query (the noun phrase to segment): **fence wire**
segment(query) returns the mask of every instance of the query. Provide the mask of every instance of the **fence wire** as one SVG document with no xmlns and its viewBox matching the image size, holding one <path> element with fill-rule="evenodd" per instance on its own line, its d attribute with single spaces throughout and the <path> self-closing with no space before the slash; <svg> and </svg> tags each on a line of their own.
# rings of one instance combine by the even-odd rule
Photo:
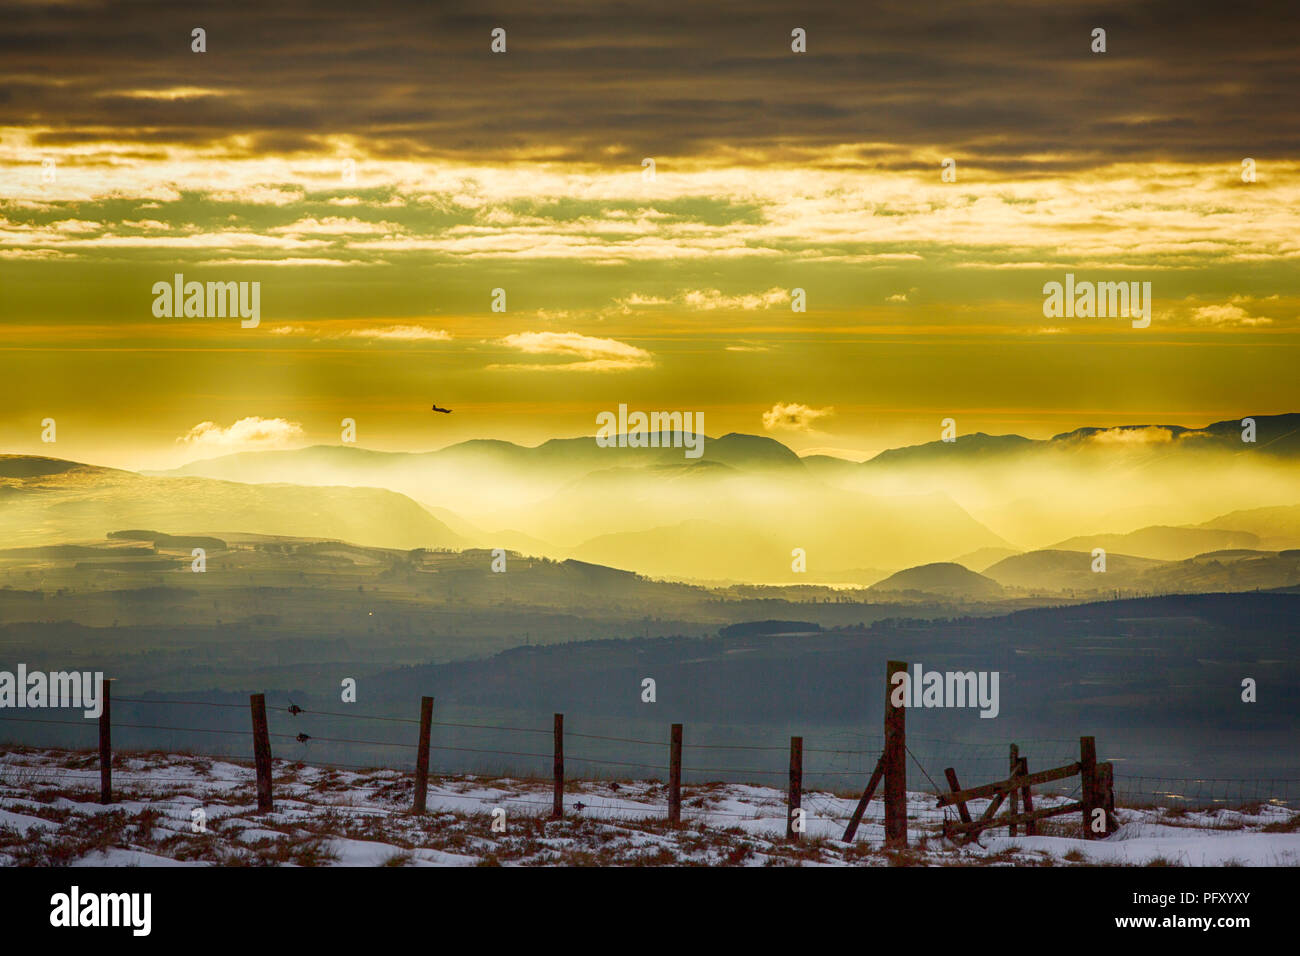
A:
<svg viewBox="0 0 1300 956">
<path fill-rule="evenodd" d="M 336 735 L 332 728 L 342 722 L 368 722 L 376 730 L 385 725 L 419 725 L 418 719 L 390 715 L 316 710 L 287 700 L 267 707 L 276 758 L 325 767 L 365 770 L 383 766 L 408 772 L 415 768 L 416 734 L 407 730 L 398 738 Z M 1117 767 L 1113 782 L 1119 805 L 1188 807 L 1231 806 L 1270 803 L 1292 807 L 1300 798 L 1300 778 L 1265 776 L 1257 778 L 1183 777 L 1127 773 Z M 554 728 L 459 720 L 433 720 L 431 728 L 489 737 L 480 743 L 439 734 L 429 742 L 430 752 L 463 756 L 459 767 L 448 767 L 440 773 L 546 778 L 553 753 L 507 744 L 516 735 L 552 737 Z M 565 764 L 583 767 L 585 776 L 565 775 L 569 780 L 603 780 L 637 771 L 647 779 L 664 780 L 668 775 L 669 736 L 657 740 L 565 728 Z M 682 778 L 697 785 L 711 782 L 755 783 L 778 788 L 788 775 L 788 745 L 695 740 L 683 743 Z M 1009 743 L 976 742 L 909 733 L 906 753 L 935 796 L 948 789 L 936 779 L 950 766 L 956 769 L 964 786 L 1006 778 L 1009 770 Z M 836 732 L 805 738 L 803 776 L 806 787 L 820 785 L 839 796 L 856 792 L 870 774 L 884 747 L 883 735 Z M 113 720 L 112 729 L 125 749 L 199 753 L 188 738 L 230 738 L 226 752 L 203 754 L 213 759 L 237 760 L 251 757 L 251 729 L 227 725 L 239 719 L 232 713 L 223 726 L 192 726 L 205 720 L 172 723 Z M 162 714 L 212 715 L 221 724 L 220 710 L 248 712 L 248 703 L 171 698 L 113 696 L 112 704 L 116 712 L 161 709 Z M 49 726 L 53 736 L 65 741 L 68 732 L 52 728 L 76 727 L 86 733 L 97 732 L 97 720 L 22 715 L 0 710 L 0 738 L 26 746 L 53 746 L 56 742 L 31 740 L 32 733 L 15 733 L 9 728 Z M 1023 737 L 1016 742 L 1032 773 L 1078 760 L 1078 739 Z M 620 760 L 616 747 L 658 748 L 661 759 Z M 1035 786 L 1036 794 L 1066 796 L 1065 784 Z M 146 745 L 119 730 L 153 734 Z M 570 749 L 573 741 L 592 741 L 595 748 Z M 753 732 L 746 728 L 729 728 L 731 735 Z M 363 759 L 339 760 L 353 753 Z M 164 747 L 158 735 L 170 735 Z M 99 771 L 86 769 L 87 779 Z"/>
</svg>

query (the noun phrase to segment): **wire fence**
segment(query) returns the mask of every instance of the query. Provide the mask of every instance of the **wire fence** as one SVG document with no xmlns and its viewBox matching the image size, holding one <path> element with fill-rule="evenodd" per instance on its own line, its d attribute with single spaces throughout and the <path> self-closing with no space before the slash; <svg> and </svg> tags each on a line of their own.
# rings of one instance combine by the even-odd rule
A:
<svg viewBox="0 0 1300 956">
<path fill-rule="evenodd" d="M 287 699 L 267 707 L 274 757 L 328 769 L 414 771 L 418 751 L 417 718 L 308 708 Z M 252 756 L 252 731 L 247 702 L 112 696 L 114 752 L 167 751 L 245 762 Z M 553 736 L 553 728 L 457 719 L 432 721 L 431 754 L 437 754 L 435 774 L 549 779 L 554 754 L 545 741 Z M 1277 776 L 1254 778 L 1156 776 L 1121 772 L 1124 758 L 1111 754 L 1116 763 L 1115 790 L 1119 805 L 1189 807 L 1236 806 L 1265 803 L 1294 807 L 1300 797 L 1300 778 Z M 667 780 L 669 739 L 595 732 L 579 720 L 564 729 L 566 780 Z M 754 733 L 752 728 L 723 728 L 731 740 L 696 741 L 688 726 L 682 754 L 682 782 L 698 785 L 717 782 L 757 784 L 782 789 L 789 776 L 789 743 L 734 742 Z M 974 742 L 909 733 L 906 753 L 915 770 L 908 789 L 937 795 L 948 788 L 940 782 L 947 767 L 956 768 L 965 786 L 1008 777 L 1010 742 Z M 833 731 L 804 737 L 802 776 L 805 786 L 847 797 L 859 791 L 883 750 L 883 735 Z M 0 739 L 16 745 L 83 749 L 91 744 L 86 735 L 97 731 L 99 722 L 79 716 L 35 716 L 8 709 L 0 711 Z M 1069 764 L 1078 759 L 1079 738 L 1020 737 L 1015 741 L 1031 772 Z M 1044 796 L 1071 796 L 1067 783 L 1036 786 Z M 97 780 L 97 769 L 67 773 Z"/>
</svg>

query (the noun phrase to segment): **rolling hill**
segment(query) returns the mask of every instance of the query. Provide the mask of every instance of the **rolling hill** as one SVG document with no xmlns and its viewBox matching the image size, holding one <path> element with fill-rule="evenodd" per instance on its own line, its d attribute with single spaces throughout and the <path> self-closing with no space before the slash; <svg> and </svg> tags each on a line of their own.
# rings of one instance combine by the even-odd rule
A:
<svg viewBox="0 0 1300 956">
<path fill-rule="evenodd" d="M 1178 561 L 1211 551 L 1233 549 L 1251 549 L 1259 546 L 1260 538 L 1251 532 L 1205 528 L 1153 526 L 1125 534 L 1101 534 L 1071 538 L 1053 545 L 1051 550 L 1091 552 L 1092 548 L 1103 548 L 1109 553 L 1116 553 L 1167 561 Z"/>
<path fill-rule="evenodd" d="M 1262 507 L 1235 511 L 1215 518 L 1198 526 L 1205 529 L 1220 530 L 1228 529 L 1255 535 L 1259 538 L 1261 547 L 1283 549 L 1300 547 L 1300 505 Z"/>
<path fill-rule="evenodd" d="M 378 488 L 312 487 L 270 484 L 248 485 L 197 477 L 171 478 L 146 477 L 132 472 L 53 459 L 9 455 L 0 457 L 0 536 L 11 545 L 42 544 L 97 539 L 122 528 L 160 528 L 172 533 L 202 533 L 217 529 L 276 535 L 338 538 L 362 544 L 402 548 L 445 548 L 463 545 L 463 541 L 419 504 L 400 494 Z"/>
<path fill-rule="evenodd" d="M 1151 559 L 1107 553 L 1105 573 L 1092 571 L 1093 557 L 1090 551 L 1041 550 L 1005 558 L 986 569 L 985 575 L 1003 586 L 1040 591 L 1103 591 L 1138 587 L 1141 573 L 1162 563 Z"/>
<path fill-rule="evenodd" d="M 959 564 L 950 562 L 940 562 L 906 569 L 896 573 L 872 586 L 869 590 L 873 592 L 918 592 L 974 600 L 996 598 L 1002 595 L 1003 589 L 996 581 L 971 571 Z"/>
</svg>

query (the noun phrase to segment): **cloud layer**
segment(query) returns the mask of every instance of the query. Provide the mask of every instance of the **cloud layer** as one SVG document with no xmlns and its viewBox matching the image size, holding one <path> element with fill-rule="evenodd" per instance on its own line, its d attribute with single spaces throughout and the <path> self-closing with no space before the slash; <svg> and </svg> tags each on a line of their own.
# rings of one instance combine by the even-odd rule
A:
<svg viewBox="0 0 1300 956">
<path fill-rule="evenodd" d="M 1300 23 L 1282 3 L 1238 5 L 1230 11 L 1207 1 L 1146 3 L 1012 0 L 992 7 L 953 0 L 856 6 L 821 0 L 791 8 L 774 0 L 712 7 L 679 0 L 600 11 L 576 0 L 538 5 L 506 0 L 487 13 L 465 0 L 435 4 L 374 0 L 362 12 L 341 0 L 289 0 L 271 6 L 238 0 L 195 12 L 183 5 L 153 0 L 134 2 L 127 18 L 111 3 L 12 4 L 0 26 L 7 97 L 0 98 L 0 125 L 24 125 L 41 116 L 40 146 L 82 143 L 95 137 L 159 152 L 165 144 L 222 145 L 229 154 L 319 152 L 335 138 L 351 138 L 366 155 L 482 159 L 510 153 L 519 158 L 622 166 L 640 173 L 641 158 L 697 157 L 727 154 L 738 163 L 798 162 L 834 146 L 842 163 L 916 169 L 922 148 L 967 167 L 1018 175 L 1083 169 L 1112 157 L 1143 158 L 1295 155 L 1300 144 L 1295 101 Z M 190 32 L 198 19 L 207 31 L 207 54 L 191 53 Z M 1091 31 L 1100 25 L 1109 33 L 1106 54 L 1091 53 Z M 508 52 L 490 53 L 490 30 L 507 29 Z M 807 54 L 791 53 L 791 27 L 807 30 Z"/>
</svg>

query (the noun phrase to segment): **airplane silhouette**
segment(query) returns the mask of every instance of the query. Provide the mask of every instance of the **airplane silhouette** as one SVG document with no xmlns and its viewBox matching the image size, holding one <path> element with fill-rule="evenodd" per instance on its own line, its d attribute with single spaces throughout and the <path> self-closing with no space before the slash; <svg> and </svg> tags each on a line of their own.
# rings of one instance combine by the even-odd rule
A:
<svg viewBox="0 0 1300 956">
<path fill-rule="evenodd" d="M 431 406 L 433 411 L 443 413 L 450 414 L 452 410 L 451 409 L 441 408 L 435 404 Z"/>
</svg>

